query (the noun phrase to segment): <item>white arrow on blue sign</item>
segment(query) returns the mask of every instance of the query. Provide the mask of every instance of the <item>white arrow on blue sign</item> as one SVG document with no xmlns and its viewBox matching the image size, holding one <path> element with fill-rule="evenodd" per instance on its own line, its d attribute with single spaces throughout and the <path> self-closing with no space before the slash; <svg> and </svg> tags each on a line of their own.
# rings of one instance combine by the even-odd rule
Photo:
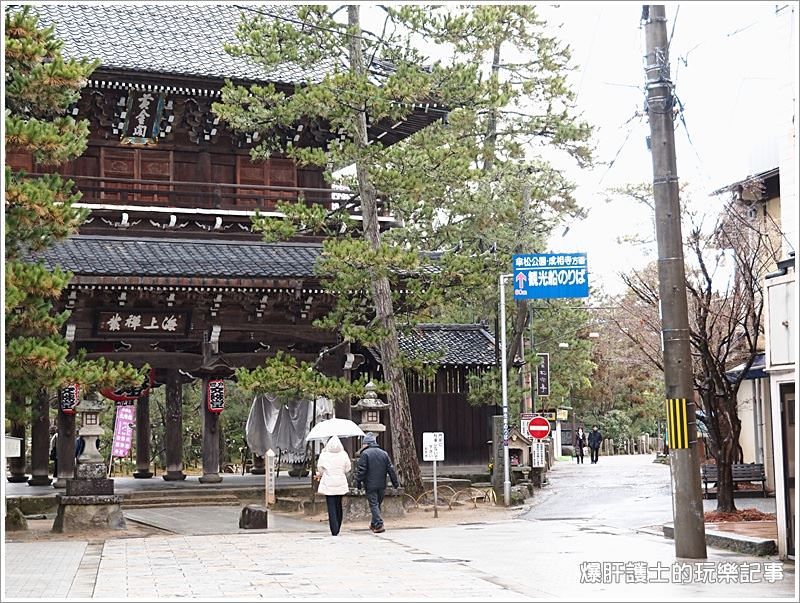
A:
<svg viewBox="0 0 800 603">
<path fill-rule="evenodd" d="M 513 256 L 514 284 L 514 299 L 580 298 L 589 297 L 588 274 L 588 266 L 586 253 L 547 253 L 545 254 L 522 254 Z"/>
</svg>

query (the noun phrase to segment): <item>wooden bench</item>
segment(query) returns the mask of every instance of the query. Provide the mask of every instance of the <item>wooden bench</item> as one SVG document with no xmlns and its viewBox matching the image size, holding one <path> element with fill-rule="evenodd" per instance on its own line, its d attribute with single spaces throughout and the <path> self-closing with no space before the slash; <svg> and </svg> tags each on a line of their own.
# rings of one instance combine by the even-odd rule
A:
<svg viewBox="0 0 800 603">
<path fill-rule="evenodd" d="M 741 482 L 761 482 L 763 496 L 766 497 L 766 488 L 765 486 L 766 478 L 764 470 L 764 465 L 760 463 L 750 463 L 748 464 L 734 464 L 732 467 L 732 478 L 734 483 Z M 716 464 L 706 464 L 701 466 L 702 477 L 704 484 L 706 498 L 708 498 L 708 486 L 709 482 L 717 484 L 718 480 L 718 468 Z"/>
</svg>

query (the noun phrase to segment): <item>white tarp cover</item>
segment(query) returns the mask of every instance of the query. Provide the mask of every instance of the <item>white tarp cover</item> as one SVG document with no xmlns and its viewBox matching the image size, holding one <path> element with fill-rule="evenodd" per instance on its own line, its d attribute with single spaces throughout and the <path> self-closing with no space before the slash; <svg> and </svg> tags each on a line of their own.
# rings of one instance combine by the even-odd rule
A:
<svg viewBox="0 0 800 603">
<path fill-rule="evenodd" d="M 310 400 L 298 400 L 279 402 L 277 396 L 262 394 L 254 397 L 246 425 L 246 437 L 248 446 L 255 455 L 264 456 L 267 450 L 272 449 L 277 455 L 280 450 L 281 460 L 288 463 L 301 463 L 307 460 L 305 439 L 312 424 L 314 403 Z M 334 409 L 332 401 L 319 396 L 316 403 L 316 422 L 333 416 Z"/>
</svg>

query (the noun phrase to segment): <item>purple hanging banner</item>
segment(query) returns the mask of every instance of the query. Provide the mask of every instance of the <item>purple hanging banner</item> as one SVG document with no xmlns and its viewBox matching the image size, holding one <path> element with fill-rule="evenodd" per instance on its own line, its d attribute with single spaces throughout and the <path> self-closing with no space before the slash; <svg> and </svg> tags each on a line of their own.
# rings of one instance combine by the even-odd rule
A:
<svg viewBox="0 0 800 603">
<path fill-rule="evenodd" d="M 113 442 L 112 447 L 112 456 L 119 458 L 127 455 L 131 448 L 134 420 L 135 406 L 118 406 L 116 410 L 116 417 Z"/>
</svg>

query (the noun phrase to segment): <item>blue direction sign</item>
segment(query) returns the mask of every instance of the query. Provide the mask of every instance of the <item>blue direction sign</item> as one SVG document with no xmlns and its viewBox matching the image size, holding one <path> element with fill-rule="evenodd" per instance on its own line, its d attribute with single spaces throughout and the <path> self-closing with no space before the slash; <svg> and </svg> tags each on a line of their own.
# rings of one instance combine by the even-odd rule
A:
<svg viewBox="0 0 800 603">
<path fill-rule="evenodd" d="M 578 298 L 589 297 L 588 274 L 588 267 L 586 253 L 549 253 L 545 254 L 513 255 L 514 283 L 514 299 Z"/>
</svg>

